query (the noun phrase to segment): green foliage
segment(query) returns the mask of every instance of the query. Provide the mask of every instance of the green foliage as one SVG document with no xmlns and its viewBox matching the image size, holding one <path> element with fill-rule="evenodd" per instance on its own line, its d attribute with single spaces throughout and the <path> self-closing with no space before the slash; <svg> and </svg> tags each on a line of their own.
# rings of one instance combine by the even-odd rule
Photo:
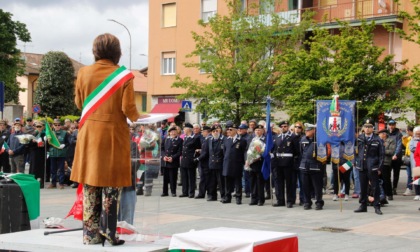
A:
<svg viewBox="0 0 420 252">
<path fill-rule="evenodd" d="M 180 99 L 195 98 L 199 101 L 195 110 L 199 112 L 204 113 L 209 117 L 214 117 L 224 120 L 232 120 L 238 124 L 241 119 L 260 118 L 265 112 L 266 96 L 272 93 L 274 85 L 280 77 L 276 72 L 279 65 L 280 53 L 288 48 L 292 48 L 299 42 L 303 40 L 305 29 L 309 27 L 310 21 L 302 21 L 299 26 L 292 26 L 279 16 L 272 13 L 263 13 L 259 16 L 251 16 L 239 10 L 240 1 L 228 1 L 229 15 L 225 16 L 217 15 L 205 23 L 201 20 L 199 24 L 204 32 L 191 32 L 196 45 L 195 49 L 187 57 L 192 60 L 183 64 L 189 68 L 195 68 L 207 73 L 208 81 L 202 82 L 178 75 L 172 87 L 185 88 L 187 92 L 179 96 Z M 266 25 L 263 17 L 271 17 L 271 25 Z M 257 9 L 246 13 L 260 12 L 265 10 Z M 258 8 L 256 5 L 248 8 Z"/>
<path fill-rule="evenodd" d="M 42 114 L 54 117 L 61 116 L 73 113 L 75 111 L 74 98 L 74 68 L 70 59 L 64 52 L 52 52 L 45 54 L 41 62 L 41 67 L 38 81 L 38 85 L 35 92 L 35 102 L 42 107 Z"/>
<path fill-rule="evenodd" d="M 388 29 L 386 30 L 395 32 L 403 39 L 420 45 L 420 0 L 410 0 L 414 8 L 410 10 L 405 11 L 404 8 L 401 8 L 401 4 L 399 0 L 395 0 L 400 6 L 398 14 L 399 19 L 404 22 L 404 26 L 408 27 L 407 32 L 402 28 L 397 27 L 399 26 L 384 26 Z M 415 65 L 410 71 L 410 85 L 403 90 L 406 92 L 408 99 L 407 98 L 406 108 L 414 110 L 416 113 L 416 124 L 420 124 L 420 65 Z"/>
<path fill-rule="evenodd" d="M 283 54 L 282 75 L 277 83 L 274 95 L 284 101 L 284 108 L 293 120 L 314 121 L 314 100 L 327 99 L 332 99 L 333 89 L 333 83 L 339 84 L 339 91 L 340 99 L 348 99 L 360 101 L 359 105 L 359 118 L 370 116 L 376 117 L 380 113 L 388 110 L 402 108 L 403 95 L 398 91 L 407 74 L 407 70 L 398 70 L 392 61 L 393 55 L 381 57 L 384 49 L 373 45 L 373 32 L 376 24 L 363 22 L 361 26 L 355 28 L 344 22 L 340 22 L 339 34 L 331 34 L 329 30 L 318 28 L 314 29 L 311 37 L 300 48 L 287 50 Z"/>
<path fill-rule="evenodd" d="M 17 104 L 19 101 L 18 94 L 20 90 L 19 85 L 16 81 L 16 76 L 23 74 L 24 67 L 24 63 L 20 56 L 20 50 L 16 48 L 18 39 L 23 42 L 31 42 L 30 34 L 26 28 L 26 25 L 18 21 L 12 21 L 12 13 L 5 12 L 0 8 L 0 81 L 5 81 L 5 102 L 15 101 Z"/>
</svg>

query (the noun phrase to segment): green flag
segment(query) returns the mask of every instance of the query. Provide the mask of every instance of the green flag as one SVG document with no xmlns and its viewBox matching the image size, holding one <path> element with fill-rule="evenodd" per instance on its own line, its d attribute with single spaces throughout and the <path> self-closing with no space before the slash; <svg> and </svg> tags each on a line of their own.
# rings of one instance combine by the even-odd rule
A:
<svg viewBox="0 0 420 252">
<path fill-rule="evenodd" d="M 46 123 L 46 136 L 48 140 L 48 143 L 53 146 L 53 147 L 58 148 L 60 147 L 60 143 L 55 134 L 52 130 L 49 125 L 49 123 Z"/>
</svg>

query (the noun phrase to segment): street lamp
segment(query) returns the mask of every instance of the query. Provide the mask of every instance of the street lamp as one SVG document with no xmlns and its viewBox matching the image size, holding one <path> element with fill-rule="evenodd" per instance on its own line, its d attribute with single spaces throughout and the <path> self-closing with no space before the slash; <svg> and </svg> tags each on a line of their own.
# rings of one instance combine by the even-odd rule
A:
<svg viewBox="0 0 420 252">
<path fill-rule="evenodd" d="M 108 19 L 108 21 L 114 22 L 124 27 L 127 31 L 129 35 L 130 42 L 129 47 L 129 68 L 131 72 L 131 34 L 128 28 L 123 24 L 113 19 Z"/>
</svg>

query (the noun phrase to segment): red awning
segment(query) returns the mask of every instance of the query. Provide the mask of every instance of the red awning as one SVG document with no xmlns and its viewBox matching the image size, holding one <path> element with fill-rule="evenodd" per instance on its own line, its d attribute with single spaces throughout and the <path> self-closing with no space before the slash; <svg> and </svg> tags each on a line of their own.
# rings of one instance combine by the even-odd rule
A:
<svg viewBox="0 0 420 252">
<path fill-rule="evenodd" d="M 182 105 L 181 103 L 173 103 L 169 104 L 156 104 L 150 112 L 151 113 L 179 113 L 179 111 Z"/>
</svg>

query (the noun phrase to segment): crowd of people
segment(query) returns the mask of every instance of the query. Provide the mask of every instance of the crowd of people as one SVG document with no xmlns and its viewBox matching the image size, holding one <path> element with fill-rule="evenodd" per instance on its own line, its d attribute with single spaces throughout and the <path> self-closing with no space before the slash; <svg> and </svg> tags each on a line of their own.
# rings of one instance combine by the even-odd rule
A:
<svg viewBox="0 0 420 252">
<path fill-rule="evenodd" d="M 46 134 L 46 119 L 34 120 L 29 117 L 24 120 L 20 118 L 15 118 L 11 125 L 5 120 L 0 120 L 0 146 L 2 146 L 0 157 L 0 171 L 7 173 L 24 173 L 26 168 L 29 166 L 29 174 L 33 174 L 36 179 L 40 182 L 40 187 L 44 188 L 46 182 L 51 182 L 47 188 L 55 188 L 64 189 L 64 187 L 72 184 L 69 177 L 74 157 L 74 151 L 77 140 L 78 129 L 78 122 L 65 119 L 64 123 L 59 119 L 54 119 L 51 127 L 60 144 L 59 146 L 54 146 L 49 143 Z"/>
<path fill-rule="evenodd" d="M 360 206 L 355 212 L 367 212 L 367 206 L 373 206 L 376 214 L 382 214 L 381 207 L 390 202 L 396 194 L 401 166 L 407 166 L 407 181 L 404 196 L 414 196 L 414 200 L 420 200 L 420 187 L 411 183 L 416 179 L 411 176 L 411 171 L 416 165 L 415 155 L 420 136 L 420 127 L 414 128 L 408 125 L 405 135 L 396 126 L 395 120 L 388 121 L 388 128 L 375 131 L 375 121 L 369 117 L 356 132 L 355 157 L 351 160 L 344 158 L 344 143 L 340 147 L 340 159 L 321 162 L 316 157 L 317 147 L 315 143 L 316 125 L 298 122 L 290 124 L 286 121 L 270 125 L 273 135 L 273 146 L 270 151 L 271 179 L 265 179 L 262 172 L 267 126 L 264 121 L 243 121 L 238 125 L 229 121 L 223 127 L 217 121 L 213 125 L 184 123 L 183 129 L 173 123 L 169 125 L 165 122 L 155 130 L 161 133 L 161 169 L 160 174 L 164 176 L 161 197 L 184 197 L 214 201 L 220 200 L 223 204 L 233 203 L 242 204 L 242 197 L 250 198 L 250 205 L 264 206 L 266 199 L 273 199 L 273 207 L 282 207 L 293 208 L 297 203 L 308 211 L 314 204 L 316 210 L 322 210 L 324 203 L 323 195 L 332 189 L 332 200 L 336 201 L 340 198 L 346 201 L 352 198 L 359 199 Z M 131 129 L 132 141 L 137 143 L 139 154 L 144 158 L 147 153 L 140 144 L 145 127 L 132 125 Z M 153 181 L 149 181 L 146 186 L 143 181 L 137 189 L 137 194 L 150 196 Z M 327 163 L 332 165 L 330 188 L 327 186 Z M 177 191 L 177 185 L 181 185 L 181 192 Z M 343 165 L 349 168 L 342 169 Z"/>
</svg>

